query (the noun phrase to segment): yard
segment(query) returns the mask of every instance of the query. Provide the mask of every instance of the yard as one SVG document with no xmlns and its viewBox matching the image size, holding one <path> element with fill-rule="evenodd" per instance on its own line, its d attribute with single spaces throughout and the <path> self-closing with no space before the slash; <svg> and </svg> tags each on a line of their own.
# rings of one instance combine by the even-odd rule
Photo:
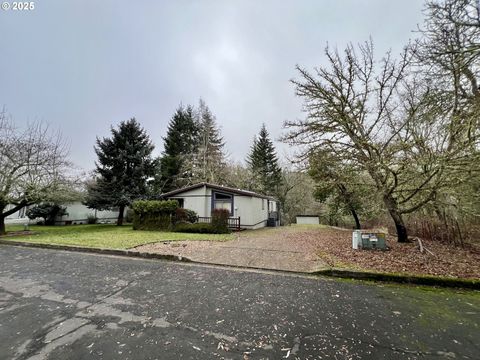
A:
<svg viewBox="0 0 480 360">
<path fill-rule="evenodd" d="M 132 229 L 131 225 L 118 226 L 109 224 L 98 224 L 94 225 L 49 226 L 30 225 L 31 235 L 25 235 L 9 237 L 2 237 L 2 239 L 29 242 L 51 244 L 116 249 L 126 249 L 153 242 L 176 241 L 184 240 L 195 241 L 207 240 L 210 241 L 227 241 L 234 237 L 230 234 L 192 234 L 171 232 L 149 231 L 136 231 Z M 7 225 L 7 232 L 22 231 L 24 226 L 18 225 L 11 226 Z"/>
<path fill-rule="evenodd" d="M 113 225 L 74 225 L 70 226 L 30 226 L 34 234 L 6 237 L 1 239 L 51 244 L 118 249 L 134 249 L 138 251 L 183 256 L 198 262 L 241 266 L 257 268 L 307 272 L 331 268 L 402 274 L 442 276 L 457 278 L 480 279 L 480 249 L 475 246 L 458 247 L 438 242 L 422 242 L 434 255 L 426 252 L 421 253 L 416 242 L 399 244 L 393 236 L 387 236 L 388 251 L 362 250 L 353 250 L 351 244 L 351 231 L 319 225 L 296 225 L 256 230 L 250 230 L 224 235 L 198 234 L 152 231 L 135 231 L 128 224 L 120 227 Z M 23 226 L 7 226 L 7 231 L 23 231 Z"/>
<path fill-rule="evenodd" d="M 178 244 L 151 243 L 137 248 L 142 251 L 165 253 L 189 257 L 198 261 L 294 271 L 312 271 L 331 268 L 401 274 L 442 276 L 458 278 L 480 279 L 480 251 L 478 247 L 470 246 L 463 248 L 437 242 L 422 242 L 434 255 L 420 252 L 416 242 L 399 244 L 393 236 L 387 236 L 388 251 L 373 250 L 352 250 L 352 231 L 320 225 L 294 225 L 283 227 L 246 231 L 235 234 L 235 240 L 222 243 L 200 242 L 181 242 L 182 246 Z"/>
</svg>

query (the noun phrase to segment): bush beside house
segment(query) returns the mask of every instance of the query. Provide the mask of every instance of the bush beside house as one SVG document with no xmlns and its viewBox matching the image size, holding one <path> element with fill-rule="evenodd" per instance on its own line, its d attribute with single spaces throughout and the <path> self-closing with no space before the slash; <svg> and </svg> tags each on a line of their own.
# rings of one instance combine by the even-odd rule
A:
<svg viewBox="0 0 480 360">
<path fill-rule="evenodd" d="M 174 230 L 175 232 L 186 233 L 191 233 L 210 234 L 214 234 L 216 233 L 214 229 L 211 224 L 207 223 L 180 223 L 175 226 Z"/>
<path fill-rule="evenodd" d="M 198 219 L 197 214 L 192 210 L 180 208 L 176 200 L 139 200 L 132 203 L 133 217 L 133 230 L 157 230 L 193 233 L 226 234 L 230 232 L 228 225 L 229 211 L 221 209 L 213 211 L 212 216 L 211 223 L 195 223 Z"/>
<path fill-rule="evenodd" d="M 164 201 L 158 200 L 141 200 L 133 202 L 132 206 L 133 212 L 133 230 L 162 230 L 167 231 L 172 230 L 174 222 L 174 216 L 179 206 L 177 201 L 173 200 L 168 200 Z"/>
<path fill-rule="evenodd" d="M 230 216 L 230 212 L 228 210 L 224 209 L 216 209 L 212 211 L 212 216 L 211 225 L 212 227 L 215 232 L 220 234 L 225 233 L 229 233 L 230 231 L 229 227 L 228 226 L 228 220 Z"/>
<path fill-rule="evenodd" d="M 175 213 L 175 216 L 174 221 L 175 225 L 183 223 L 194 223 L 198 220 L 198 216 L 196 212 L 192 210 L 188 209 L 178 208 Z"/>
</svg>

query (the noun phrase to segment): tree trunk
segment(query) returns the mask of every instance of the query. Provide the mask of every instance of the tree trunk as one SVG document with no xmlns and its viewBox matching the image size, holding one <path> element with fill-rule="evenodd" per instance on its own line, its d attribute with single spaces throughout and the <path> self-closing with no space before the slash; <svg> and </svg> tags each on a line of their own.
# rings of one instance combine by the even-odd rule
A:
<svg viewBox="0 0 480 360">
<path fill-rule="evenodd" d="M 5 221 L 5 217 L 1 215 L 0 216 L 0 235 L 2 235 L 6 234 Z"/>
<path fill-rule="evenodd" d="M 396 200 L 389 196 L 384 196 L 384 202 L 395 224 L 396 229 L 397 233 L 397 238 L 399 243 L 404 243 L 408 242 L 408 235 L 406 227 L 401 213 L 399 212 L 398 207 Z"/>
<path fill-rule="evenodd" d="M 361 226 L 358 215 L 353 204 L 351 200 L 351 195 L 344 184 L 337 184 L 337 186 L 343 198 L 343 200 L 347 206 L 351 213 L 355 221 L 355 229 L 361 229 Z"/>
<path fill-rule="evenodd" d="M 361 226 L 358 215 L 354 209 L 352 207 L 350 210 L 353 217 L 355 221 L 355 229 L 361 229 Z"/>
<path fill-rule="evenodd" d="M 408 242 L 408 236 L 407 229 L 404 223 L 402 216 L 398 212 L 394 213 L 393 214 L 391 210 L 390 212 L 390 216 L 391 215 L 393 220 L 394 220 L 397 233 L 398 242 L 400 243 L 404 243 Z"/>
<path fill-rule="evenodd" d="M 123 225 L 124 213 L 125 206 L 123 205 L 119 207 L 119 212 L 117 220 L 117 226 L 121 226 Z"/>
</svg>

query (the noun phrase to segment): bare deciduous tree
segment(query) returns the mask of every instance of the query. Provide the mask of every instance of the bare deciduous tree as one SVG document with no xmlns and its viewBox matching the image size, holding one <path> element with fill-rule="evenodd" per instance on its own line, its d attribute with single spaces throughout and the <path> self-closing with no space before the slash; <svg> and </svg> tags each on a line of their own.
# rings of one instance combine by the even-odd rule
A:
<svg viewBox="0 0 480 360">
<path fill-rule="evenodd" d="M 68 181 L 65 174 L 70 165 L 67 159 L 67 149 L 60 134 L 53 134 L 44 123 L 32 123 L 23 131 L 17 129 L 9 116 L 3 110 L 0 115 L 0 234 L 5 234 L 5 218 L 10 215 L 29 205 L 42 202 L 56 202 L 70 199 Z"/>
<path fill-rule="evenodd" d="M 438 191 L 448 183 L 448 175 L 464 158 L 465 152 L 470 145 L 465 142 L 454 147 L 448 145 L 451 138 L 451 118 L 443 116 L 442 106 L 438 107 L 436 90 L 412 72 L 412 51 L 405 49 L 397 61 L 389 53 L 379 62 L 375 61 L 372 41 L 356 47 L 351 45 L 346 48 L 343 56 L 338 52 L 327 48 L 325 52 L 329 65 L 315 69 L 315 75 L 297 66 L 302 80 L 293 80 L 297 95 L 304 99 L 306 120 L 286 122 L 285 126 L 289 129 L 283 140 L 289 143 L 306 147 L 303 156 L 307 157 L 318 150 L 331 153 L 341 161 L 352 162 L 370 176 L 395 224 L 399 242 L 406 242 L 408 238 L 403 215 L 414 212 L 433 200 Z"/>
<path fill-rule="evenodd" d="M 478 220 L 478 212 L 480 208 L 474 205 L 478 200 L 478 192 L 475 181 L 480 175 L 480 151 L 479 142 L 480 120 L 480 2 L 476 0 L 447 0 L 443 1 L 427 1 L 425 9 L 426 22 L 419 30 L 420 35 L 413 52 L 417 65 L 417 70 L 422 72 L 422 77 L 437 89 L 434 98 L 440 117 L 448 129 L 445 146 L 451 152 L 457 152 L 457 161 L 446 168 L 450 175 L 450 185 L 437 193 L 433 205 L 438 218 L 448 226 L 447 221 L 448 216 L 458 227 L 459 216 L 471 215 Z"/>
</svg>

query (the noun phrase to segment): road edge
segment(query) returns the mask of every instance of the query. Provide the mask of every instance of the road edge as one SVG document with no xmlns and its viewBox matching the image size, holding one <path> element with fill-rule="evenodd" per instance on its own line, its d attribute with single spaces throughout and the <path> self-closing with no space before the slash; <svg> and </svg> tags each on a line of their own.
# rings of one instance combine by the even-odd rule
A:
<svg viewBox="0 0 480 360">
<path fill-rule="evenodd" d="M 471 290 L 480 290 L 480 280 L 451 278 L 432 276 L 426 276 L 373 272 L 369 271 L 349 270 L 335 268 L 331 268 L 308 272 L 288 270 L 284 270 L 224 264 L 220 263 L 204 262 L 193 260 L 187 257 L 177 255 L 153 253 L 119 249 L 98 248 L 64 245 L 37 243 L 0 239 L 0 244 L 23 247 L 50 249 L 118 256 L 175 261 L 242 269 L 262 270 L 274 272 L 313 276 L 363 280 L 388 283 L 395 283 L 438 287 L 451 288 L 459 288 Z"/>
<path fill-rule="evenodd" d="M 353 270 L 349 270 L 333 268 L 316 271 L 314 274 L 318 275 L 350 279 L 355 279 L 373 281 L 392 283 L 397 283 L 448 288 L 460 288 L 472 290 L 480 290 L 480 280 L 472 279 L 451 278 L 436 276 L 418 275 L 387 273 Z"/>
<path fill-rule="evenodd" d="M 159 259 L 186 262 L 195 262 L 186 257 L 174 255 L 143 252 L 119 249 L 97 248 L 76 246 L 52 244 L 35 243 L 20 241 L 15 241 L 0 239 L 0 244 L 24 247 L 39 248 L 70 251 L 108 255 L 154 259 Z"/>
</svg>

